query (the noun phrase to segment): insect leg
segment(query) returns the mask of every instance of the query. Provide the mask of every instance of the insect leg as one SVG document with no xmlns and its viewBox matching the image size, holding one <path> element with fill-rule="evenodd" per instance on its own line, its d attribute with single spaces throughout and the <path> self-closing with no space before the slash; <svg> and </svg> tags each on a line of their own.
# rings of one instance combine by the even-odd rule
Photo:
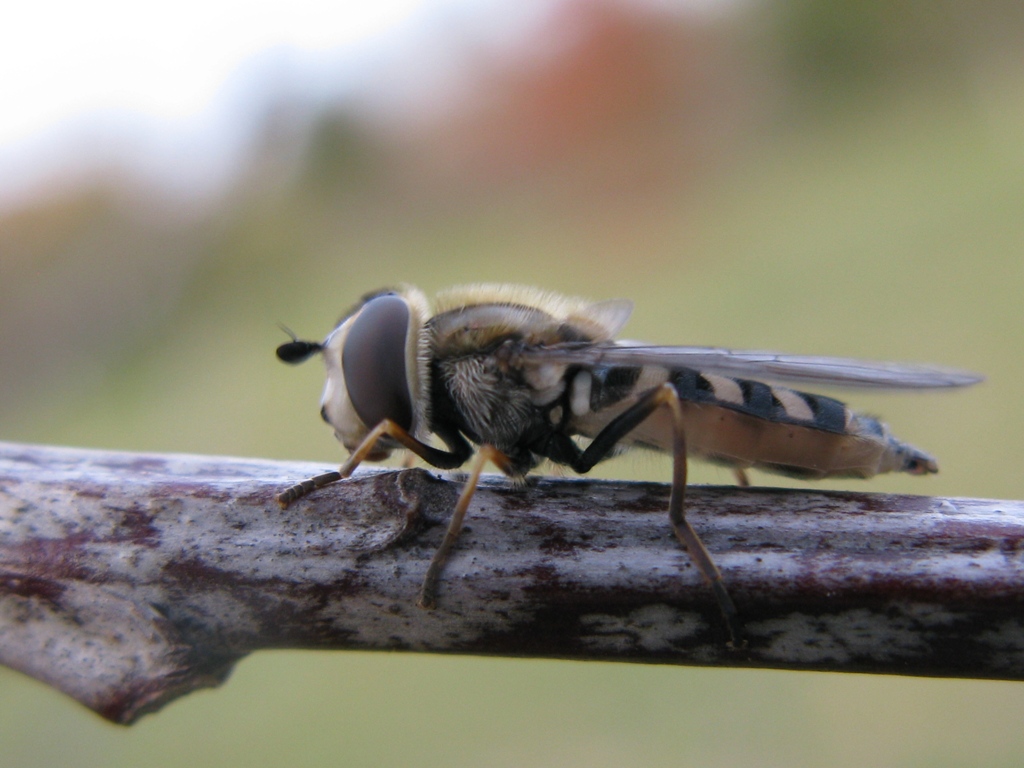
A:
<svg viewBox="0 0 1024 768">
<path fill-rule="evenodd" d="M 343 479 L 343 475 L 337 471 L 332 471 L 309 478 L 294 485 L 277 495 L 276 499 L 281 507 L 285 508 L 294 501 L 307 495 L 319 488 Z"/>
<path fill-rule="evenodd" d="M 420 607 L 428 609 L 435 607 L 437 586 L 439 577 L 462 528 L 464 519 L 484 466 L 487 461 L 491 461 L 500 470 L 506 474 L 511 474 L 512 470 L 510 459 L 503 453 L 490 445 L 482 445 L 479 450 L 477 457 L 466 480 L 454 510 L 443 540 L 432 559 L 425 576 L 418 601 Z"/>
<path fill-rule="evenodd" d="M 720 572 L 697 534 L 685 517 L 685 495 L 687 479 L 687 457 L 685 431 L 682 408 L 678 394 L 672 384 L 664 384 L 641 397 L 637 402 L 610 422 L 594 438 L 584 451 L 573 457 L 562 457 L 576 472 L 585 473 L 609 454 L 618 442 L 631 432 L 660 407 L 667 407 L 671 412 L 673 424 L 673 480 L 669 504 L 669 517 L 676 535 L 713 591 L 728 628 L 731 644 L 737 647 L 740 643 L 740 628 L 737 611 L 726 589 Z M 559 447 L 563 450 L 570 450 L 567 442 Z"/>
<path fill-rule="evenodd" d="M 736 647 L 742 646 L 740 625 L 736 608 L 726 588 L 720 572 L 697 533 L 685 518 L 685 494 L 687 479 L 687 463 L 685 429 L 682 410 L 678 394 L 672 385 L 666 384 L 656 390 L 653 400 L 659 405 L 666 405 L 672 413 L 674 438 L 673 447 L 673 481 L 669 504 L 669 517 L 677 537 L 684 546 L 713 591 L 728 628 L 731 646 Z"/>
<path fill-rule="evenodd" d="M 443 469 L 452 469 L 462 465 L 471 453 L 468 445 L 464 443 L 454 446 L 454 450 L 448 451 L 432 447 L 420 441 L 411 435 L 403 428 L 389 419 L 385 419 L 372 429 L 339 470 L 322 474 L 296 484 L 285 490 L 276 497 L 281 507 L 286 507 L 291 503 L 319 488 L 350 476 L 372 451 L 381 437 L 389 436 L 431 465 Z"/>
<path fill-rule="evenodd" d="M 750 486 L 750 481 L 745 469 L 736 466 L 733 470 L 735 479 L 738 487 L 746 488 Z"/>
</svg>

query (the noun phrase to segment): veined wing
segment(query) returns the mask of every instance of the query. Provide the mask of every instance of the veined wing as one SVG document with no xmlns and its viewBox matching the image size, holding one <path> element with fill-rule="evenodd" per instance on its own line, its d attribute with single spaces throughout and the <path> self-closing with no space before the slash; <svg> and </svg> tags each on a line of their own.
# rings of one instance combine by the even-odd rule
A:
<svg viewBox="0 0 1024 768">
<path fill-rule="evenodd" d="M 670 368 L 684 367 L 734 377 L 828 386 L 888 389 L 914 389 L 963 387 L 980 382 L 984 377 L 970 372 L 937 366 L 873 361 L 844 358 L 791 355 L 765 351 L 741 351 L 710 347 L 660 346 L 621 341 L 602 344 L 581 344 L 571 343 L 526 349 L 519 354 L 521 363 L 537 363 L 631 366 L 654 365 Z"/>
</svg>

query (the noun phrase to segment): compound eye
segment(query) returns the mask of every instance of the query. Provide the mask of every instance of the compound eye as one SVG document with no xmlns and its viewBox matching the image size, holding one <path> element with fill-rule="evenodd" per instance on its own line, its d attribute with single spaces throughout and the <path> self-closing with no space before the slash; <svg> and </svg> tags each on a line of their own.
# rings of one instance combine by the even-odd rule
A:
<svg viewBox="0 0 1024 768">
<path fill-rule="evenodd" d="M 375 297 L 366 303 L 355 318 L 345 340 L 342 352 L 342 367 L 347 391 L 355 412 L 366 426 L 371 429 L 385 419 L 390 419 L 406 430 L 411 430 L 413 411 L 406 367 L 406 341 L 409 330 L 410 310 L 404 299 L 394 294 Z"/>
</svg>

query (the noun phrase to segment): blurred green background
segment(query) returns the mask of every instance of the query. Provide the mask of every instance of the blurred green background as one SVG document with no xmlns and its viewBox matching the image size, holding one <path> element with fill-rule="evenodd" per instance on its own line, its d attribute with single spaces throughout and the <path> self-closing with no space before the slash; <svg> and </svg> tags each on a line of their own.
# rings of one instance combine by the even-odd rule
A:
<svg viewBox="0 0 1024 768">
<path fill-rule="evenodd" d="M 990 380 L 973 390 L 935 395 L 844 395 L 856 408 L 883 415 L 899 436 L 938 455 L 943 472 L 934 478 L 886 477 L 841 487 L 942 495 L 1024 498 L 1021 326 L 1024 283 L 1024 15 L 1019 3 L 774 1 L 693 13 L 667 3 L 553 2 L 546 22 L 516 48 L 436 33 L 464 62 L 458 87 L 416 94 L 426 111 L 356 99 L 313 109 L 286 92 L 269 99 L 243 171 L 223 193 L 190 200 L 118 165 L 0 213 L 0 439 L 128 450 L 240 455 L 339 463 L 343 453 L 317 415 L 323 373 L 315 363 L 292 370 L 274 359 L 282 321 L 303 337 L 322 337 L 344 309 L 367 290 L 406 281 L 430 293 L 457 282 L 514 281 L 596 298 L 630 297 L 638 304 L 625 335 L 646 340 L 941 363 L 984 372 Z M 223 688 L 187 696 L 129 729 L 115 727 L 39 683 L 0 668 L 0 766 L 424 765 L 1013 766 L 1024 764 L 1024 686 L 1009 683 L 380 654 L 275 652 L 247 658 Z M 643 454 L 601 466 L 602 476 L 668 479 L 666 460 Z M 730 483 L 728 471 L 699 466 L 694 482 Z M 755 474 L 756 485 L 800 484 Z"/>
</svg>

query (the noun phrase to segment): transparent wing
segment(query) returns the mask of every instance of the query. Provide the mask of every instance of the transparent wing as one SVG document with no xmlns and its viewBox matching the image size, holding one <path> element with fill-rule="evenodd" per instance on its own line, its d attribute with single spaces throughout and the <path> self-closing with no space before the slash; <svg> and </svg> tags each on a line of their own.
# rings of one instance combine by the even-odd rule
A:
<svg viewBox="0 0 1024 768">
<path fill-rule="evenodd" d="M 740 351 L 709 347 L 654 346 L 630 342 L 614 342 L 605 344 L 562 344 L 524 350 L 520 355 L 521 364 L 571 364 L 631 366 L 654 365 L 670 368 L 684 367 L 726 376 L 828 386 L 889 389 L 949 388 L 966 386 L 980 382 L 984 377 L 970 372 L 937 366 L 871 361 L 842 358 L 790 355 L 764 351 Z"/>
</svg>

